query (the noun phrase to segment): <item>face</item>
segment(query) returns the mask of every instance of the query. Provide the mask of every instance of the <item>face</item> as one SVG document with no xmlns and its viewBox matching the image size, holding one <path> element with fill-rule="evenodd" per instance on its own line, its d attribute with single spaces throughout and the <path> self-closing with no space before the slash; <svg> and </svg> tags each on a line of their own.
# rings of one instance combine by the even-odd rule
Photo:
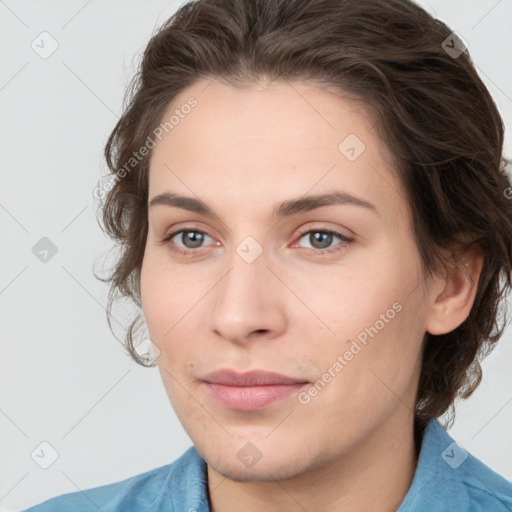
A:
<svg viewBox="0 0 512 512">
<path fill-rule="evenodd" d="M 143 310 L 151 339 L 160 351 L 157 362 L 168 396 L 186 432 L 211 469 L 236 481 L 253 481 L 290 478 L 355 455 L 392 432 L 395 437 L 411 421 L 419 372 L 427 306 L 419 255 L 415 244 L 404 194 L 392 168 L 390 155 L 374 129 L 374 123 L 362 107 L 337 94 L 304 82 L 271 82 L 236 88 L 217 81 L 201 81 L 186 89 L 168 108 L 166 120 L 178 109 L 179 121 L 158 141 L 151 158 L 149 181 L 148 233 L 141 275 L 141 290 Z M 234 385 L 207 383 L 209 373 L 227 368 L 241 374 L 258 369 L 292 378 L 295 385 L 264 381 Z M 192 96 L 197 103 L 193 108 L 182 108 Z M 313 200 L 325 194 L 329 199 Z"/>
</svg>

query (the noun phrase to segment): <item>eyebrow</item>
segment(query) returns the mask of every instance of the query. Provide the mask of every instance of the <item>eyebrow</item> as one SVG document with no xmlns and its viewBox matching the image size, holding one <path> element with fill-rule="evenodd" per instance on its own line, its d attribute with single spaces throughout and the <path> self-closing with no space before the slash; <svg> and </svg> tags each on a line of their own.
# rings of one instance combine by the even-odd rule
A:
<svg viewBox="0 0 512 512">
<path fill-rule="evenodd" d="M 321 207 L 335 205 L 353 205 L 365 208 L 378 214 L 376 207 L 372 203 L 345 192 L 339 191 L 335 191 L 330 193 L 306 196 L 287 200 L 275 206 L 272 212 L 272 217 L 280 219 L 313 210 Z M 217 217 L 214 211 L 205 203 L 201 200 L 196 198 L 181 196 L 170 192 L 166 192 L 153 197 L 148 204 L 150 208 L 157 205 L 163 205 L 175 207 L 201 214 L 211 218 Z"/>
</svg>

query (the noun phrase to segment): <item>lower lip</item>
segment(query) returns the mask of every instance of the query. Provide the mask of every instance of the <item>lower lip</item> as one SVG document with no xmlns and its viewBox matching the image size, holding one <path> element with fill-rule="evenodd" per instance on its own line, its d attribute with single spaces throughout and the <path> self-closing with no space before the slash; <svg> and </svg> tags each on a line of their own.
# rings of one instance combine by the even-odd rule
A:
<svg viewBox="0 0 512 512">
<path fill-rule="evenodd" d="M 204 382 L 207 390 L 212 398 L 222 405 L 230 409 L 245 411 L 261 410 L 300 391 L 300 389 L 309 383 L 300 383 L 288 385 L 270 385 L 248 386 L 242 387 L 216 384 Z"/>
</svg>

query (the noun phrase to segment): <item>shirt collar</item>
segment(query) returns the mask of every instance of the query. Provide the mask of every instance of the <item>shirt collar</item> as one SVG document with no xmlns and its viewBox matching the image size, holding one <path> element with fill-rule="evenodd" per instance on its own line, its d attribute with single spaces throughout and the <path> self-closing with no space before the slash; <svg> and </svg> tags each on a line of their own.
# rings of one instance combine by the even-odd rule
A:
<svg viewBox="0 0 512 512">
<path fill-rule="evenodd" d="M 512 510 L 512 498 L 510 492 L 511 488 L 510 483 L 490 469 L 460 446 L 446 431 L 437 419 L 432 418 L 425 429 L 422 440 L 420 453 L 416 470 L 410 487 L 397 512 L 429 512 L 433 510 L 437 512 L 451 512 L 455 510 L 459 512 L 474 511 L 475 495 L 481 496 L 476 501 L 483 500 L 495 507 L 500 502 Z M 490 510 L 486 504 L 480 510 Z"/>
</svg>

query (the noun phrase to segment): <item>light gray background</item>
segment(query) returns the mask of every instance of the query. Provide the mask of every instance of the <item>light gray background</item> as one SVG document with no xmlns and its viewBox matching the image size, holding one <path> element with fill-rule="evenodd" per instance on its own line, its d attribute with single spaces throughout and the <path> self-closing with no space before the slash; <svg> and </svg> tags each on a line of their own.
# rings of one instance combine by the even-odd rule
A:
<svg viewBox="0 0 512 512">
<path fill-rule="evenodd" d="M 130 360 L 108 330 L 104 310 L 108 289 L 92 276 L 92 265 L 110 247 L 95 219 L 96 204 L 91 192 L 107 169 L 102 158 L 103 146 L 121 111 L 122 96 L 140 55 L 155 27 L 176 11 L 179 2 L 151 1 L 21 1 L 0 1 L 1 44 L 0 97 L 2 128 L 0 140 L 1 170 L 0 205 L 1 235 L 0 270 L 1 351 L 0 364 L 0 510 L 18 510 L 53 496 L 114 482 L 171 462 L 191 446 L 169 403 L 157 369 L 143 369 Z M 466 449 L 512 481 L 512 377 L 510 369 L 512 350 L 511 329 L 484 365 L 484 381 L 472 398 L 457 407 L 458 417 L 450 434 Z M 419 2 L 462 35 L 507 124 L 507 154 L 512 157 L 510 134 L 512 114 L 512 37 L 510 29 L 512 0 L 434 1 Z M 41 469 L 30 456 L 43 440 L 49 442 L 60 456 L 48 469 Z M 42 31 L 48 31 L 60 46 L 48 59 L 42 59 L 30 46 Z M 59 248 L 56 255 L 44 264 L 30 250 L 45 235 Z"/>
</svg>

